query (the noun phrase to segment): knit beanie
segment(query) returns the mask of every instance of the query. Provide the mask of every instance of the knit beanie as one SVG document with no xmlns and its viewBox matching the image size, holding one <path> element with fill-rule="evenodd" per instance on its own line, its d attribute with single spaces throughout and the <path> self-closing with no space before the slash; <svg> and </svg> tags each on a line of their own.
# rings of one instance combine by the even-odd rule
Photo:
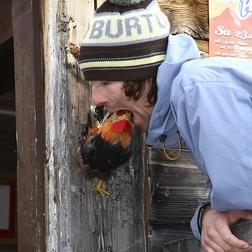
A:
<svg viewBox="0 0 252 252">
<path fill-rule="evenodd" d="M 95 80 L 114 81 L 121 81 L 145 79 L 156 75 L 158 67 L 165 58 L 167 44 L 167 40 L 170 30 L 170 25 L 166 16 L 161 10 L 156 0 L 107 0 L 97 9 L 92 19 L 87 32 L 80 44 L 80 55 L 79 59 L 81 68 L 87 81 Z"/>
</svg>

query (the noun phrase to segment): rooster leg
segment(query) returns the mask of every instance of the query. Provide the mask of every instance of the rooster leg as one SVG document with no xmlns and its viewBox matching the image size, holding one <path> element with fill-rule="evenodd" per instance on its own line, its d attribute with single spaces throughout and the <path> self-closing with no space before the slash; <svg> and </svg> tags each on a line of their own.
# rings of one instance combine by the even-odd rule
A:
<svg viewBox="0 0 252 252">
<path fill-rule="evenodd" d="M 93 190 L 101 194 L 102 197 L 108 196 L 112 195 L 109 193 L 102 187 L 105 181 L 102 179 L 100 179 L 95 185 Z"/>
</svg>

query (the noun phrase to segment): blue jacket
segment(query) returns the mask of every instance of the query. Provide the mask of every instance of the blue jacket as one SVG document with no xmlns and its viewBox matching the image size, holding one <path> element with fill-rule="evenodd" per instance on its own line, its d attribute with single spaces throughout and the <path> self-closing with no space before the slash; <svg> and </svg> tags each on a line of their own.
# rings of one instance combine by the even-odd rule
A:
<svg viewBox="0 0 252 252">
<path fill-rule="evenodd" d="M 166 59 L 159 67 L 157 78 L 158 92 L 158 99 L 151 116 L 147 140 L 147 144 L 157 147 L 161 146 L 159 136 L 166 135 L 166 146 L 173 147 L 176 143 L 176 130 L 178 129 L 190 150 L 197 166 L 209 176 L 212 186 L 210 198 L 211 207 L 219 211 L 224 211 L 234 209 L 243 209 L 252 210 L 252 60 L 223 57 L 212 57 L 201 59 L 197 46 L 192 38 L 185 34 L 169 35 Z"/>
</svg>

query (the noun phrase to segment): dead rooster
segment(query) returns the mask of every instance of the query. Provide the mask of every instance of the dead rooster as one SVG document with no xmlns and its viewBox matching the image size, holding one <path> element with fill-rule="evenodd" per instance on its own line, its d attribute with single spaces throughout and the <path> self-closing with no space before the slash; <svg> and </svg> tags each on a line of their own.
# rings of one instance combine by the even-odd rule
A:
<svg viewBox="0 0 252 252">
<path fill-rule="evenodd" d="M 90 177 L 96 177 L 100 179 L 95 186 L 95 190 L 99 192 L 103 196 L 110 194 L 102 188 L 104 182 L 111 174 L 111 172 L 119 166 L 127 162 L 130 156 L 129 147 L 131 140 L 132 131 L 131 116 L 131 112 L 127 111 L 119 111 L 115 113 L 106 117 L 100 125 L 95 124 L 90 127 L 87 132 L 81 144 L 81 156 L 84 164 L 86 168 L 86 174 Z"/>
</svg>

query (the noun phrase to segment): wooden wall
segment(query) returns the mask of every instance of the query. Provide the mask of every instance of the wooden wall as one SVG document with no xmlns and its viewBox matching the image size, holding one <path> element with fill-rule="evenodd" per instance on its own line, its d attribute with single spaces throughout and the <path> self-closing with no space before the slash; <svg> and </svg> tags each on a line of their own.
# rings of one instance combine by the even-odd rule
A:
<svg viewBox="0 0 252 252">
<path fill-rule="evenodd" d="M 79 69 L 76 56 L 71 49 L 78 44 L 86 29 L 93 11 L 103 1 L 68 0 L 64 1 L 56 0 L 13 0 L 13 29 L 15 43 L 16 95 L 18 150 L 18 182 L 19 198 L 18 203 L 19 221 L 19 251 L 47 251 L 51 252 L 78 251 L 139 251 L 143 252 L 147 251 L 146 239 L 147 234 L 145 210 L 147 204 L 145 187 L 146 181 L 146 174 L 143 156 L 143 136 L 136 132 L 132 146 L 133 157 L 127 165 L 123 166 L 115 172 L 111 180 L 106 183 L 106 188 L 112 195 L 106 198 L 102 198 L 93 192 L 93 181 L 89 181 L 83 176 L 78 153 L 80 136 L 87 118 L 87 114 L 90 103 L 90 96 L 88 83 L 84 83 L 82 74 Z M 174 19 L 175 23 L 179 21 L 179 17 Z M 174 32 L 179 32 L 174 27 Z"/>
<path fill-rule="evenodd" d="M 44 7 L 44 18 L 43 22 L 45 75 L 46 147 L 46 193 L 47 232 L 47 251 L 54 251 L 136 251 L 147 252 L 146 240 L 147 234 L 145 210 L 148 200 L 145 196 L 145 189 L 146 173 L 142 154 L 143 140 L 140 134 L 136 133 L 132 147 L 133 156 L 129 164 L 122 167 L 115 172 L 111 180 L 106 183 L 106 188 L 112 195 L 107 198 L 102 198 L 94 193 L 92 189 L 92 182 L 84 179 L 78 159 L 79 138 L 82 130 L 82 126 L 85 122 L 89 105 L 90 105 L 88 83 L 83 82 L 83 76 L 79 70 L 77 60 L 70 50 L 72 45 L 77 45 L 83 35 L 93 11 L 103 1 L 87 1 L 75 0 L 62 1 L 56 0 L 52 1 L 46 0 Z M 207 41 L 206 26 L 195 30 L 191 23 L 186 23 L 181 18 L 181 6 L 174 12 L 175 7 L 182 1 L 167 1 L 160 4 L 171 20 L 172 28 L 172 33 L 187 32 L 196 36 L 203 43 Z M 194 9 L 190 2 L 183 2 Z"/>
<path fill-rule="evenodd" d="M 149 225 L 150 225 L 149 246 L 151 252 L 162 252 L 164 244 L 173 241 L 190 237 L 193 235 L 190 228 L 190 221 L 198 204 L 200 199 L 205 199 L 208 195 L 209 191 L 206 186 L 207 178 L 195 165 L 192 161 L 189 150 L 183 150 L 178 160 L 174 161 L 167 160 L 164 154 L 161 150 L 153 148 L 148 148 L 148 159 L 147 163 L 150 176 L 151 192 L 151 199 Z"/>
<path fill-rule="evenodd" d="M 87 114 L 90 103 L 90 95 L 88 83 L 84 83 L 82 74 L 79 69 L 77 59 L 72 50 L 78 44 L 86 29 L 93 11 L 103 1 L 69 0 L 64 1 L 56 0 L 14 0 L 13 17 L 16 56 L 15 63 L 16 68 L 17 106 L 18 165 L 19 169 L 18 179 L 19 201 L 19 252 L 33 251 L 65 252 L 74 251 L 95 251 L 99 252 L 108 251 L 117 251 L 144 252 L 148 250 L 146 243 L 148 232 L 146 221 L 146 214 L 148 210 L 148 194 L 145 187 L 147 178 L 143 156 L 144 138 L 139 132 L 135 132 L 132 148 L 133 156 L 129 163 L 121 167 L 113 175 L 112 179 L 105 184 L 106 188 L 112 195 L 106 198 L 102 198 L 93 192 L 93 182 L 86 179 L 83 175 L 78 153 L 80 136 L 87 118 Z M 197 41 L 202 51 L 207 52 L 208 36 L 208 23 L 207 0 L 160 0 L 160 5 L 171 21 L 171 33 L 185 32 L 193 36 Z M 150 210 L 151 236 L 159 223 L 165 224 L 160 226 L 178 224 L 174 219 L 178 218 L 183 229 L 189 220 L 188 215 L 192 214 L 193 206 L 196 202 L 196 198 L 190 198 L 186 208 L 182 210 L 182 218 L 177 212 L 175 218 L 171 218 L 170 213 L 171 208 L 160 208 L 160 203 L 171 203 L 170 198 L 174 191 L 166 187 L 177 186 L 168 177 L 174 178 L 175 174 L 173 164 L 154 163 L 155 158 L 148 164 L 153 168 L 151 172 L 151 183 L 154 189 L 151 193 L 153 206 L 159 206 Z M 166 228 L 161 228 L 163 232 L 158 233 L 158 243 L 166 241 L 168 232 Z M 168 244 L 162 244 L 164 251 L 171 251 Z M 190 164 L 194 175 L 201 177 L 196 171 L 195 167 Z M 183 171 L 189 167 L 181 166 Z M 202 197 L 205 191 L 199 191 Z M 175 164 L 180 167 L 183 162 Z M 168 209 L 169 217 L 165 215 Z M 156 165 L 158 170 L 153 171 Z"/>
<path fill-rule="evenodd" d="M 182 33 L 186 33 L 192 36 L 196 41 L 198 45 L 200 50 L 207 54 L 208 52 L 208 35 L 209 27 L 208 0 L 158 0 L 160 6 L 163 11 L 168 17 L 170 21 L 171 25 L 171 33 L 174 34 Z"/>
<path fill-rule="evenodd" d="M 47 251 L 53 252 L 76 251 L 118 251 L 142 252 L 146 251 L 146 241 L 144 213 L 144 187 L 145 171 L 143 167 L 142 150 L 143 140 L 141 135 L 136 131 L 132 148 L 133 156 L 130 162 L 116 171 L 105 186 L 112 196 L 103 198 L 92 190 L 95 181 L 89 181 L 83 175 L 78 154 L 80 137 L 87 118 L 88 109 L 90 105 L 88 83 L 83 82 L 83 77 L 78 67 L 78 62 L 70 49 L 73 44 L 77 45 L 86 28 L 95 6 L 93 1 L 73 0 L 64 1 L 54 0 L 46 0 L 43 24 L 44 41 L 43 39 L 45 70 L 45 104 L 46 136 L 46 195 Z"/>
</svg>

